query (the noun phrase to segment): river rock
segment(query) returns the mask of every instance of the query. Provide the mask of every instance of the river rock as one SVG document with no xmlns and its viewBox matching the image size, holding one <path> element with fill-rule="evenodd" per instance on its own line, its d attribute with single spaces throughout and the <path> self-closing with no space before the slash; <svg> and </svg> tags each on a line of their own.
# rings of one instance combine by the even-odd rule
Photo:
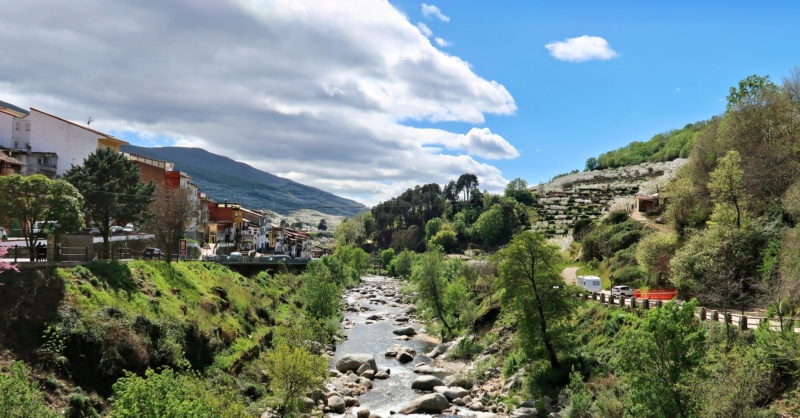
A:
<svg viewBox="0 0 800 418">
<path fill-rule="evenodd" d="M 375 378 L 375 371 L 371 370 L 366 370 L 359 374 L 359 376 L 360 376 L 367 379 L 371 379 L 370 380 Z"/>
<path fill-rule="evenodd" d="M 350 370 L 356 371 L 363 365 L 367 364 L 373 370 L 377 371 L 377 365 L 374 356 L 370 354 L 345 354 L 336 362 L 336 369 L 341 372 L 344 373 Z"/>
<path fill-rule="evenodd" d="M 353 397 L 343 397 L 345 404 L 347 407 L 360 406 L 360 402 L 357 398 Z"/>
<path fill-rule="evenodd" d="M 441 380 L 434 376 L 430 375 L 424 375 L 415 379 L 412 383 L 411 389 L 414 389 L 426 391 L 431 391 L 437 386 L 443 386 Z"/>
<path fill-rule="evenodd" d="M 383 319 L 384 318 L 380 315 L 378 314 L 374 314 L 372 315 L 371 315 L 366 318 L 367 320 L 378 321 Z"/>
<path fill-rule="evenodd" d="M 346 408 L 346 403 L 341 397 L 337 396 L 333 396 L 328 398 L 328 402 L 327 406 L 329 407 L 331 411 L 341 414 L 345 412 Z"/>
<path fill-rule="evenodd" d="M 409 403 L 399 410 L 399 413 L 407 415 L 413 414 L 424 413 L 437 414 L 450 407 L 450 404 L 442 394 L 435 393 L 424 395 Z"/>
<path fill-rule="evenodd" d="M 401 362 L 402 363 L 406 363 L 411 362 L 414 358 L 414 354 L 407 352 L 409 351 L 402 350 L 397 353 L 397 360 Z"/>
<path fill-rule="evenodd" d="M 358 418 L 368 418 L 370 415 L 370 410 L 367 408 L 362 408 L 358 410 L 357 409 L 356 416 Z"/>
<path fill-rule="evenodd" d="M 375 379 L 382 380 L 388 379 L 390 375 L 385 372 L 382 371 L 375 374 Z"/>
<path fill-rule="evenodd" d="M 462 398 L 470 394 L 470 392 L 464 388 L 458 387 L 437 386 L 433 388 L 434 392 L 443 394 L 447 399 L 451 401 L 455 399 Z"/>
<path fill-rule="evenodd" d="M 510 417 L 515 418 L 536 418 L 538 415 L 538 409 L 531 407 L 524 407 L 515 409 L 511 412 Z"/>
<path fill-rule="evenodd" d="M 405 327 L 399 328 L 392 332 L 396 335 L 402 335 L 411 336 L 416 335 L 416 331 L 413 326 L 409 326 Z"/>
<path fill-rule="evenodd" d="M 396 322 L 406 322 L 410 319 L 407 316 L 403 315 L 399 316 L 398 315 L 395 319 Z"/>
<path fill-rule="evenodd" d="M 417 310 L 416 306 L 410 306 L 402 311 L 403 314 L 407 315 L 411 315 L 417 312 Z"/>
<path fill-rule="evenodd" d="M 425 364 L 423 364 L 414 368 L 414 373 L 421 374 L 434 374 L 435 372 L 434 368 L 429 365 Z"/>
<path fill-rule="evenodd" d="M 437 345 L 432 351 L 427 354 L 426 355 L 431 358 L 435 358 L 441 355 L 446 352 L 448 348 L 452 345 L 452 342 L 448 343 L 445 343 Z"/>
<path fill-rule="evenodd" d="M 498 415 L 494 413 L 488 412 L 481 412 L 476 415 L 476 418 L 498 418 Z"/>
<path fill-rule="evenodd" d="M 379 415 L 374 413 L 370 413 L 369 418 L 383 418 Z"/>
<path fill-rule="evenodd" d="M 355 374 L 348 374 L 345 378 L 345 380 L 349 382 L 356 383 L 359 381 L 359 376 Z"/>
</svg>

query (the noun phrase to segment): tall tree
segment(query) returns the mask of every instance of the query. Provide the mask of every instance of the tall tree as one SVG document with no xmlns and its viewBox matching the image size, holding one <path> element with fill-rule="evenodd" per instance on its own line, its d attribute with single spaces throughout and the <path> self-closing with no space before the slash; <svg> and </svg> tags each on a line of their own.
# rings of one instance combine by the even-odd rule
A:
<svg viewBox="0 0 800 418">
<path fill-rule="evenodd" d="M 317 229 L 321 231 L 326 231 L 327 229 L 327 223 L 325 219 L 324 218 L 319 221 L 319 222 Z"/>
<path fill-rule="evenodd" d="M 520 178 L 516 178 L 508 183 L 504 191 L 504 196 L 526 205 L 530 205 L 534 203 L 534 197 L 528 188 L 528 185 L 526 181 Z"/>
<path fill-rule="evenodd" d="M 29 249 L 34 249 L 36 238 L 33 234 L 34 224 L 38 221 L 44 221 L 49 222 L 42 228 L 49 228 L 56 233 L 76 230 L 80 228 L 82 224 L 81 208 L 84 202 L 78 190 L 70 184 L 62 180 L 51 180 L 42 175 L 23 177 L 19 175 L 0 176 L 0 213 L 9 218 L 16 219 L 20 222 L 24 239 Z M 30 251 L 30 261 L 34 261 L 35 257 L 34 251 Z"/>
<path fill-rule="evenodd" d="M 110 257 L 110 243 L 109 239 L 110 229 L 113 224 L 141 223 L 145 220 L 155 192 L 155 185 L 152 181 L 147 185 L 140 180 L 140 171 L 137 165 L 112 149 L 104 147 L 89 155 L 81 166 L 74 166 L 64 174 L 64 179 L 76 187 L 85 200 L 84 211 L 85 217 L 92 222 L 99 230 L 103 239 L 102 257 L 106 259 Z"/>
<path fill-rule="evenodd" d="M 201 207 L 196 199 L 192 199 L 188 190 L 182 189 L 168 189 L 160 186 L 156 191 L 154 200 L 151 205 L 151 216 L 147 223 L 148 228 L 154 232 L 157 240 L 163 249 L 167 262 L 171 262 L 178 249 L 180 241 L 186 236 L 186 226 L 196 224 Z"/>
<path fill-rule="evenodd" d="M 453 335 L 453 329 L 447 319 L 447 315 L 444 299 L 448 284 L 444 272 L 444 259 L 443 254 L 437 251 L 429 251 L 420 255 L 413 269 L 412 275 L 412 279 L 417 285 L 422 305 L 432 310 L 436 318 L 438 318 L 446 330 L 446 335 Z"/>
<path fill-rule="evenodd" d="M 743 180 L 744 173 L 741 167 L 741 157 L 738 151 L 730 150 L 718 162 L 717 168 L 710 175 L 710 181 L 708 185 L 710 191 L 716 203 L 715 212 L 716 218 L 725 217 L 723 213 L 732 206 L 735 214 L 735 226 L 740 229 L 746 196 Z"/>
<path fill-rule="evenodd" d="M 677 417 L 686 418 L 694 415 L 693 378 L 704 357 L 705 347 L 705 334 L 694 318 L 694 312 L 697 302 L 693 300 L 679 306 L 672 301 L 659 309 L 649 310 L 639 328 L 628 331 L 617 345 L 619 350 L 618 365 L 624 376 L 629 377 L 632 402 L 632 416 L 653 417 Z"/>
<path fill-rule="evenodd" d="M 525 231 L 515 236 L 508 246 L 496 254 L 499 276 L 497 284 L 503 290 L 504 306 L 516 315 L 518 328 L 523 339 L 523 349 L 531 355 L 539 351 L 539 343 L 543 346 L 552 368 L 561 368 L 556 349 L 558 345 L 565 343 L 567 320 L 575 306 L 572 296 L 566 291 L 558 269 L 560 259 L 559 250 L 556 246 L 548 244 L 546 238 L 539 232 L 534 233 Z"/>
<path fill-rule="evenodd" d="M 463 202 L 470 202 L 470 196 L 472 191 L 478 188 L 479 184 L 478 178 L 475 174 L 465 173 L 460 176 L 456 182 L 456 186 L 455 190 L 457 194 L 464 192 Z"/>
</svg>

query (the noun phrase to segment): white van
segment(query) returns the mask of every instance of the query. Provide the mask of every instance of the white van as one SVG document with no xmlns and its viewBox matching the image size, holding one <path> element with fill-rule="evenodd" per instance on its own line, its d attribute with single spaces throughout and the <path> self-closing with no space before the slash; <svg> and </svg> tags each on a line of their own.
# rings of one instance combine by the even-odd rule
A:
<svg viewBox="0 0 800 418">
<path fill-rule="evenodd" d="M 600 277 L 594 276 L 577 276 L 577 285 L 591 292 L 598 292 L 602 290 L 602 282 Z"/>
</svg>

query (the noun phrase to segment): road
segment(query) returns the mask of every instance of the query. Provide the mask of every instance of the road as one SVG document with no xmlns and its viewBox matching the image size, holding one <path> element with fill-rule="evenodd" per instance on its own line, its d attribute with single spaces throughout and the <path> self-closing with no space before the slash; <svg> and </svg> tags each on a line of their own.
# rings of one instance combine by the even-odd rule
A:
<svg viewBox="0 0 800 418">
<path fill-rule="evenodd" d="M 577 281 L 577 275 L 578 267 L 567 267 L 560 273 L 565 282 L 568 284 L 576 285 Z"/>
</svg>

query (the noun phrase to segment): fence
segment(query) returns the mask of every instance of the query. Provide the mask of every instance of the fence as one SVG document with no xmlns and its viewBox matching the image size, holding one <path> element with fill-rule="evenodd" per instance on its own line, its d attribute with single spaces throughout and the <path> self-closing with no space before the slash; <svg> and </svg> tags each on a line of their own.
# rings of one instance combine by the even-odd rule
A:
<svg viewBox="0 0 800 418">
<path fill-rule="evenodd" d="M 633 297 L 640 299 L 659 300 L 671 300 L 677 297 L 677 289 L 670 290 L 635 290 Z"/>
<path fill-rule="evenodd" d="M 702 321 L 719 322 L 731 324 L 742 330 L 755 329 L 765 323 L 772 330 L 777 331 L 781 330 L 781 322 L 763 316 L 753 315 L 749 316 L 741 313 L 727 312 L 711 309 L 704 307 L 699 307 L 695 312 L 695 316 Z M 603 304 L 616 305 L 633 309 L 641 309 L 648 310 L 652 308 L 661 308 L 666 301 L 662 299 L 637 298 L 635 292 L 633 297 L 608 295 L 604 293 L 596 292 L 591 293 L 581 293 L 577 296 L 584 300 L 590 300 L 597 301 Z M 789 328 L 794 332 L 800 333 L 800 327 L 796 327 L 794 324 L 798 323 L 798 318 L 784 318 L 784 328 Z M 683 302 L 676 300 L 677 304 Z M 657 296 L 665 296 L 660 294 Z"/>
<path fill-rule="evenodd" d="M 34 258 L 34 262 L 88 262 L 88 261 L 101 258 L 101 249 L 95 249 L 92 247 L 64 247 L 60 246 L 52 247 L 33 247 L 33 250 L 26 246 L 13 245 L 15 246 L 10 246 L 6 258 L 13 259 L 14 263 L 30 261 L 31 251 L 35 251 Z M 111 251 L 111 260 L 120 260 L 140 258 L 141 254 L 128 248 L 119 248 Z"/>
</svg>

